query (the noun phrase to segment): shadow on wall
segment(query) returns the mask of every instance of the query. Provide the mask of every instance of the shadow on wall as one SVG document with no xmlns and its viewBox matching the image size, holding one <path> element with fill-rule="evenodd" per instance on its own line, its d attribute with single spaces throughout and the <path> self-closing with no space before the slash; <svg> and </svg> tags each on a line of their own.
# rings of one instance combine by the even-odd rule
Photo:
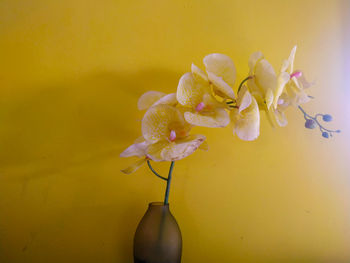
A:
<svg viewBox="0 0 350 263">
<path fill-rule="evenodd" d="M 78 262 L 108 262 L 112 259 L 118 259 L 122 262 L 130 262 L 132 253 L 132 240 L 135 229 L 135 225 L 145 211 L 145 203 L 132 200 L 124 200 L 121 196 L 127 196 L 128 187 L 127 183 L 122 187 L 114 188 L 121 182 L 116 182 L 115 174 L 119 175 L 119 153 L 140 135 L 140 121 L 143 113 L 137 110 L 137 101 L 140 95 L 148 90 L 175 91 L 180 74 L 161 70 L 150 70 L 129 74 L 104 72 L 41 87 L 18 87 L 18 91 L 5 100 L 0 109 L 0 165 L 1 195 L 0 212 L 7 218 L 0 223 L 0 229 L 7 229 L 0 238 L 0 260 L 6 262 L 11 258 L 17 262 Z M 108 162 L 108 168 L 104 165 Z"/>
<path fill-rule="evenodd" d="M 180 74 L 159 70 L 150 70 L 131 74 L 124 74 L 104 72 L 44 87 L 29 88 L 16 97 L 11 97 L 3 107 L 0 119 L 2 126 L 0 130 L 0 178 L 32 179 L 59 173 L 64 170 L 73 167 L 110 158 L 117 158 L 126 145 L 133 142 L 140 134 L 140 122 L 143 114 L 137 110 L 137 98 L 147 90 L 160 90 L 166 92 L 175 92 Z"/>
</svg>

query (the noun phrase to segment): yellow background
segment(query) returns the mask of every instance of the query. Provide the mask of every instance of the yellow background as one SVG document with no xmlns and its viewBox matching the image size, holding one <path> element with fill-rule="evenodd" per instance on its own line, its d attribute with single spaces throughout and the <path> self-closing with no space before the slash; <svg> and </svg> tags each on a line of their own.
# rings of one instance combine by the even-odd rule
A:
<svg viewBox="0 0 350 263">
<path fill-rule="evenodd" d="M 175 91 L 179 77 L 189 69 L 192 62 L 200 66 L 202 58 L 209 53 L 218 52 L 232 56 L 238 71 L 238 81 L 246 77 L 248 70 L 247 61 L 252 52 L 261 50 L 277 70 L 294 44 L 298 44 L 295 68 L 303 69 L 309 79 L 318 83 L 308 92 L 317 98 L 304 107 L 311 113 L 331 113 L 335 119 L 328 127 L 342 129 L 342 133 L 329 140 L 323 139 L 318 130 L 305 130 L 302 114 L 293 108 L 287 112 L 289 124 L 286 128 L 272 129 L 263 115 L 260 138 L 253 142 L 243 142 L 232 135 L 232 129 L 195 129 L 207 136 L 210 149 L 207 153 L 200 151 L 176 163 L 170 196 L 170 206 L 183 232 L 183 263 L 274 262 L 350 262 L 350 126 L 349 1 L 130 1 L 105 0 L 95 1 L 72 0 L 52 1 L 1 0 L 0 5 L 0 263 L 22 262 L 50 263 L 61 262 L 132 262 L 132 239 L 137 225 L 149 202 L 163 199 L 165 184 L 143 167 L 133 175 L 125 175 L 119 172 L 134 160 L 118 158 L 119 153 L 139 136 L 142 113 L 136 109 L 137 98 L 146 90 Z M 154 165 L 163 174 L 167 173 L 168 163 Z"/>
</svg>

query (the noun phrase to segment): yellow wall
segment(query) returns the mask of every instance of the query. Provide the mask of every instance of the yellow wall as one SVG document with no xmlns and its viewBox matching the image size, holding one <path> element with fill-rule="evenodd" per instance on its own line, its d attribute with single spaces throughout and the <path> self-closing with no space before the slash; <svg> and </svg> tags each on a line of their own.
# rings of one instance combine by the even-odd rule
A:
<svg viewBox="0 0 350 263">
<path fill-rule="evenodd" d="M 164 183 L 143 167 L 136 173 L 128 176 L 119 172 L 134 160 L 118 158 L 119 153 L 139 136 L 141 114 L 136 107 L 137 98 L 146 90 L 175 91 L 180 76 L 190 69 L 191 61 L 199 65 L 206 54 L 218 52 L 227 54 L 233 58 L 238 69 L 238 79 L 244 78 L 248 70 L 247 61 L 252 51 L 261 50 L 277 69 L 294 44 L 298 44 L 296 66 L 306 72 L 309 78 L 318 83 L 309 93 L 318 98 L 304 107 L 311 112 L 331 113 L 335 120 L 330 126 L 344 131 L 333 139 L 322 139 L 319 132 L 304 129 L 302 115 L 296 110 L 288 111 L 289 126 L 273 130 L 264 118 L 259 139 L 254 142 L 243 142 L 232 136 L 231 129 L 195 129 L 207 135 L 210 148 L 209 152 L 199 152 L 176 163 L 170 197 L 170 207 L 183 230 L 183 263 L 275 262 L 350 262 L 350 119 L 350 80 L 349 1 L 202 1 L 127 1 L 107 0 L 93 1 L 73 0 L 49 1 L 1 0 L 0 5 L 0 262 L 8 263 L 17 262 L 53 263 L 57 262 L 132 262 L 132 240 L 135 229 L 149 202 L 163 199 Z M 162 173 L 166 173 L 168 163 L 155 165 Z"/>
</svg>

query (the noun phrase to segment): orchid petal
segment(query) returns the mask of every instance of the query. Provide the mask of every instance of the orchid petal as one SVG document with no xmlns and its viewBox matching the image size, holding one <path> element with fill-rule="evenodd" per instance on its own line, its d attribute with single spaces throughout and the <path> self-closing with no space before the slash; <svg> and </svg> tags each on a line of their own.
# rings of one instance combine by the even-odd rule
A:
<svg viewBox="0 0 350 263">
<path fill-rule="evenodd" d="M 273 105 L 276 110 L 277 106 L 278 100 L 283 92 L 285 86 L 288 82 L 290 79 L 289 74 L 286 72 L 281 72 L 278 77 L 277 82 L 277 88 L 275 89 L 273 101 Z"/>
<path fill-rule="evenodd" d="M 120 171 L 126 174 L 129 174 L 134 172 L 142 166 L 147 160 L 148 159 L 145 158 L 141 159 L 134 163 L 128 167 Z"/>
<path fill-rule="evenodd" d="M 204 83 L 208 83 L 209 81 L 207 76 L 206 73 L 194 64 L 192 63 L 191 67 L 191 71 L 193 76 L 196 81 L 201 82 L 204 84 Z"/>
<path fill-rule="evenodd" d="M 140 143 L 135 143 L 130 146 L 126 149 L 120 154 L 120 157 L 129 157 L 133 156 L 144 157 L 146 152 L 147 146 L 148 148 L 149 143 L 148 143 L 144 141 Z"/>
<path fill-rule="evenodd" d="M 272 89 L 268 89 L 265 96 L 265 101 L 267 109 L 269 109 L 271 105 L 273 102 L 274 96 L 273 98 L 273 93 Z"/>
<path fill-rule="evenodd" d="M 301 84 L 303 89 L 305 89 L 309 88 L 315 84 L 312 82 L 308 82 L 305 77 L 304 72 L 301 77 L 300 75 L 299 79 L 298 77 L 298 82 Z"/>
<path fill-rule="evenodd" d="M 244 91 L 241 90 L 239 95 L 243 93 L 241 92 L 244 92 L 242 96 L 237 98 L 237 103 L 239 107 L 238 113 L 239 111 L 239 113 L 249 107 L 252 102 L 252 97 L 250 93 L 247 89 L 246 86 L 244 86 L 241 88 L 246 90 Z"/>
<path fill-rule="evenodd" d="M 208 77 L 214 86 L 214 93 L 215 91 L 218 95 L 223 97 L 226 98 L 234 99 L 235 97 L 232 87 L 230 86 L 220 77 L 211 72 L 208 72 Z"/>
<path fill-rule="evenodd" d="M 199 149 L 205 151 L 209 150 L 209 146 L 207 142 L 208 141 L 204 141 L 198 148 Z"/>
<path fill-rule="evenodd" d="M 276 73 L 275 72 L 272 66 L 266 59 L 262 59 L 257 63 L 255 72 L 256 80 L 257 81 L 259 86 L 263 89 L 265 93 L 270 89 L 273 91 L 276 89 L 277 81 Z"/>
<path fill-rule="evenodd" d="M 249 59 L 248 64 L 249 67 L 251 72 L 254 72 L 255 70 L 256 65 L 258 61 L 264 58 L 263 54 L 261 53 L 263 52 L 258 51 L 256 52 L 255 52 L 251 55 Z"/>
<path fill-rule="evenodd" d="M 240 113 L 239 113 L 238 109 L 234 109 L 231 113 L 231 118 L 234 128 L 233 132 L 236 133 L 239 138 L 246 141 L 250 141 L 254 140 L 259 136 L 260 122 L 260 114 L 258 105 L 254 97 L 252 97 L 252 102 L 249 107 Z"/>
<path fill-rule="evenodd" d="M 225 127 L 229 124 L 230 120 L 229 116 L 225 109 L 221 108 L 217 108 L 212 111 L 208 112 L 193 113 L 191 112 L 185 112 L 184 116 L 186 121 L 191 124 L 196 126 L 209 127 Z"/>
<path fill-rule="evenodd" d="M 152 107 L 147 111 L 143 118 L 142 123 L 142 133 L 144 138 L 149 142 L 154 143 L 160 140 L 166 139 L 169 137 L 171 130 L 175 130 L 177 134 L 182 132 L 179 131 L 185 126 L 185 122 L 183 117 L 180 111 L 174 107 L 165 104 L 161 104 Z"/>
<path fill-rule="evenodd" d="M 179 83 L 177 88 L 177 92 L 176 96 L 179 103 L 184 106 L 195 108 L 198 104 L 202 102 L 203 96 L 204 93 L 208 92 L 209 87 L 207 87 L 204 85 L 200 83 L 196 82 L 192 74 L 190 73 L 186 73 L 180 78 Z"/>
<path fill-rule="evenodd" d="M 171 93 L 169 94 L 168 94 L 164 96 L 154 103 L 152 106 L 160 105 L 161 104 L 165 104 L 175 106 L 177 104 L 176 93 Z"/>
<path fill-rule="evenodd" d="M 160 162 L 158 161 L 164 161 L 162 156 L 161 155 L 162 150 L 166 147 L 173 142 L 170 142 L 166 140 L 162 140 L 150 145 L 147 149 L 147 156 L 154 161 Z"/>
<path fill-rule="evenodd" d="M 164 161 L 176 161 L 184 158 L 190 155 L 191 154 L 205 141 L 206 137 L 202 135 L 191 135 L 187 137 L 168 144 L 161 152 L 161 155 Z"/>
<path fill-rule="evenodd" d="M 215 54 L 206 55 L 208 56 L 204 57 L 203 62 L 206 68 L 206 70 L 209 76 L 209 72 L 210 72 L 219 77 L 225 82 L 232 88 L 234 84 L 236 76 L 236 69 L 234 64 L 230 57 L 227 56 L 222 54 L 214 53 Z"/>
<path fill-rule="evenodd" d="M 280 127 L 283 127 L 287 125 L 288 123 L 288 122 L 284 113 L 285 112 L 282 112 L 278 110 L 274 110 L 274 116 L 277 123 Z"/>
<path fill-rule="evenodd" d="M 165 93 L 156 91 L 149 91 L 140 96 L 138 103 L 137 105 L 139 110 L 145 110 L 152 106 L 153 104 L 161 98 L 166 95 Z"/>
</svg>

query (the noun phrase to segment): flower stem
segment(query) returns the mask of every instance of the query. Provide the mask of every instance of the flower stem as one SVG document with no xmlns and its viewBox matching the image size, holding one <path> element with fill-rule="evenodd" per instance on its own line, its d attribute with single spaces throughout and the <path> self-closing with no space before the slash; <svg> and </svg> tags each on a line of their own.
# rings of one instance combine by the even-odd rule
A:
<svg viewBox="0 0 350 263">
<path fill-rule="evenodd" d="M 162 179 L 167 181 L 168 179 L 160 175 L 155 171 L 151 165 L 150 160 L 147 160 L 147 162 L 148 166 L 153 173 L 158 177 Z"/>
<path fill-rule="evenodd" d="M 172 173 L 174 165 L 174 163 L 176 162 L 172 161 L 169 169 L 169 175 L 168 173 L 167 183 L 165 195 L 164 204 L 167 205 L 168 203 L 169 194 L 171 181 L 172 175 Z"/>
<path fill-rule="evenodd" d="M 244 83 L 250 79 L 252 79 L 252 76 L 249 76 L 247 77 L 240 83 L 237 93 L 238 94 Z"/>
</svg>

